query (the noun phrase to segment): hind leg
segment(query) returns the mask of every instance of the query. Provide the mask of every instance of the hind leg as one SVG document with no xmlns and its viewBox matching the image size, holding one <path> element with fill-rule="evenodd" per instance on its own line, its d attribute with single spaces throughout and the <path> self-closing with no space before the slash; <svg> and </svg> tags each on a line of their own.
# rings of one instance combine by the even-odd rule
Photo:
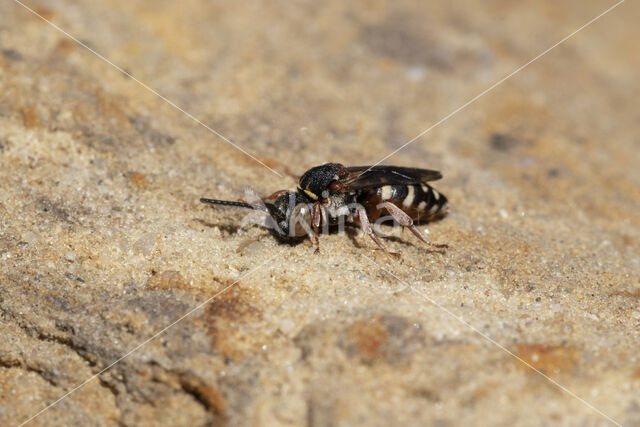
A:
<svg viewBox="0 0 640 427">
<path fill-rule="evenodd" d="M 381 240 L 375 234 L 371 227 L 365 208 L 360 204 L 357 209 L 358 219 L 361 225 L 364 232 L 386 253 L 392 256 L 399 257 L 400 254 L 396 252 L 392 252 L 386 249 Z"/>
<path fill-rule="evenodd" d="M 390 202 L 383 202 L 376 207 L 383 208 L 387 210 L 391 215 L 401 226 L 409 228 L 412 233 L 417 236 L 420 240 L 429 245 L 436 248 L 446 248 L 449 246 L 445 244 L 438 244 L 432 243 L 426 239 L 426 238 L 414 224 L 412 218 L 406 213 L 401 209 L 394 204 Z"/>
</svg>

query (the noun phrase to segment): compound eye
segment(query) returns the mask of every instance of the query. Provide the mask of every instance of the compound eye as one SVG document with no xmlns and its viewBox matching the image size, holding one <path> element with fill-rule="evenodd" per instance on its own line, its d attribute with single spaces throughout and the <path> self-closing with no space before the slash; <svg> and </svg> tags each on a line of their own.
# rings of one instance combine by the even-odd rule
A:
<svg viewBox="0 0 640 427">
<path fill-rule="evenodd" d="M 303 236 L 312 233 L 311 226 L 311 219 L 312 219 L 310 207 L 306 204 L 300 202 L 294 209 L 290 218 L 289 230 L 292 236 Z"/>
</svg>

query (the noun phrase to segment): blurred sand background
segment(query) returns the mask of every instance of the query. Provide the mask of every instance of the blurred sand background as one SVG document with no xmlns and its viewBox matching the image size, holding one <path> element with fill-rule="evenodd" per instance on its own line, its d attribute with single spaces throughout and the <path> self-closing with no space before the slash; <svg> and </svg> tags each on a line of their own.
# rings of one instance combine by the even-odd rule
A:
<svg viewBox="0 0 640 427">
<path fill-rule="evenodd" d="M 441 170 L 445 178 L 434 185 L 450 199 L 451 215 L 427 226 L 431 240 L 451 245 L 445 253 L 429 250 L 407 232 L 386 244 L 403 255 L 393 262 L 360 233 L 324 236 L 316 256 L 310 241 L 294 246 L 280 244 L 263 228 L 239 225 L 245 212 L 201 205 L 198 197 L 239 199 L 247 186 L 263 195 L 296 185 L 293 175 L 329 160 L 351 165 L 374 163 L 614 4 L 608 1 L 450 2 L 332 1 L 30 1 L 26 4 L 279 172 L 278 177 L 13 1 L 2 0 L 0 12 L 0 425 L 18 425 L 225 287 L 240 282 L 34 420 L 32 425 L 463 425 L 612 425 L 598 410 L 623 425 L 640 425 L 640 188 L 638 3 L 627 1 L 385 162 Z M 446 309 L 598 409 L 590 408 L 451 316 Z"/>
</svg>

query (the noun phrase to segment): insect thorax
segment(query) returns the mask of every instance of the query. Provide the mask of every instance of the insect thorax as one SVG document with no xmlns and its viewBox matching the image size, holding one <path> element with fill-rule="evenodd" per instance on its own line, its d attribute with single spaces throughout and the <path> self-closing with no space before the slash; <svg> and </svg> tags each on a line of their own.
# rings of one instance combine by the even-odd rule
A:
<svg viewBox="0 0 640 427">
<path fill-rule="evenodd" d="M 331 222 L 336 222 L 340 217 L 351 216 L 355 214 L 357 209 L 356 200 L 356 195 L 355 191 L 350 193 L 344 193 L 330 194 L 327 198 L 327 202 L 323 205 Z"/>
</svg>

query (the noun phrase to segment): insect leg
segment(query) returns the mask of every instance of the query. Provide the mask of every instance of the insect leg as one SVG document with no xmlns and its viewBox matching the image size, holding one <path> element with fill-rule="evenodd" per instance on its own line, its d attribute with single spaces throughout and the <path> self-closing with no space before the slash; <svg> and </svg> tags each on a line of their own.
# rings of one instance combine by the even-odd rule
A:
<svg viewBox="0 0 640 427">
<path fill-rule="evenodd" d="M 260 198 L 263 202 L 268 201 L 273 201 L 283 194 L 284 194 L 288 191 L 286 190 L 279 190 L 268 196 Z"/>
<path fill-rule="evenodd" d="M 327 213 L 327 211 L 324 205 L 322 205 L 320 210 L 321 216 L 321 220 L 320 224 L 322 224 L 322 233 L 324 234 L 328 234 L 329 232 L 329 221 Z"/>
<path fill-rule="evenodd" d="M 273 202 L 278 197 L 287 192 L 287 190 L 279 190 L 270 195 L 265 197 L 261 197 L 260 199 L 263 203 L 266 202 Z M 249 202 L 243 199 L 239 199 L 240 202 L 245 203 L 249 203 Z"/>
<path fill-rule="evenodd" d="M 396 252 L 392 252 L 386 249 L 381 240 L 375 234 L 370 225 L 366 210 L 361 204 L 357 208 L 358 218 L 364 232 L 386 253 L 399 258 L 400 254 Z"/>
<path fill-rule="evenodd" d="M 319 234 L 318 229 L 321 223 L 321 219 L 325 218 L 326 214 L 320 202 L 316 201 L 313 205 L 312 216 L 312 225 L 314 237 L 316 245 L 315 253 L 319 253 L 319 240 L 318 236 Z"/>
<path fill-rule="evenodd" d="M 449 246 L 445 244 L 437 244 L 429 242 L 426 238 L 413 223 L 412 218 L 405 212 L 394 204 L 390 202 L 384 202 L 377 206 L 386 209 L 401 226 L 409 228 L 412 233 L 425 243 L 431 246 L 438 248 L 446 248 Z"/>
</svg>

